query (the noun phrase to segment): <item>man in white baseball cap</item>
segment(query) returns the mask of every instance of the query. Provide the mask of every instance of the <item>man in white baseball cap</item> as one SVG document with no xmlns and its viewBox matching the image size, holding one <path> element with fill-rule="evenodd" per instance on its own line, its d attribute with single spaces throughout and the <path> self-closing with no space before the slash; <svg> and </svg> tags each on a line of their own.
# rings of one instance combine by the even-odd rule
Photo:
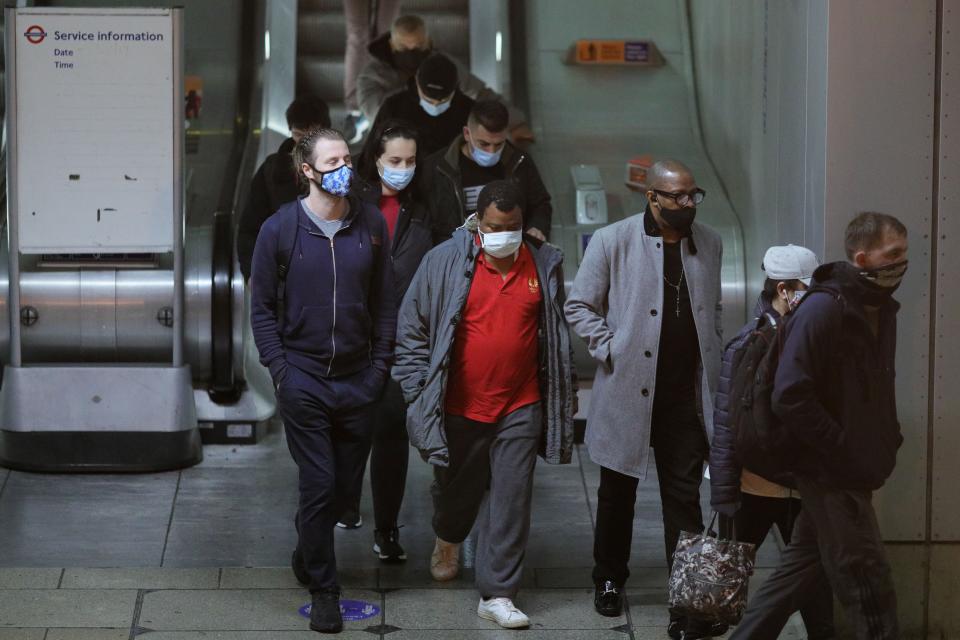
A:
<svg viewBox="0 0 960 640">
<path fill-rule="evenodd" d="M 766 322 L 777 322 L 793 310 L 805 294 L 819 262 L 813 252 L 801 246 L 787 245 L 770 247 L 765 254 L 762 265 L 767 277 L 758 304 L 757 314 L 726 347 L 723 355 L 720 380 L 715 398 L 714 436 L 709 459 L 712 507 L 721 514 L 721 530 L 728 530 L 731 520 L 738 540 L 760 546 L 766 538 L 771 528 L 776 525 L 784 542 L 789 544 L 801 505 L 799 492 L 767 479 L 742 466 L 736 448 L 735 425 L 731 424 L 730 414 L 732 385 L 739 353 L 745 352 L 752 335 Z M 813 595 L 798 605 L 809 639 L 816 640 L 834 637 L 833 610 L 833 595 L 828 581 L 823 577 Z"/>
</svg>

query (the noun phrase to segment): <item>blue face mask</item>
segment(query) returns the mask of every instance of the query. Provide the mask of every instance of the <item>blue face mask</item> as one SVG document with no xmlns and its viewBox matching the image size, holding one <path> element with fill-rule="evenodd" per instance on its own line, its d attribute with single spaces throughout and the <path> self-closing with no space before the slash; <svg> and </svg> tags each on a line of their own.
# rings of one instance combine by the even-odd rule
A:
<svg viewBox="0 0 960 640">
<path fill-rule="evenodd" d="M 427 114 L 433 117 L 437 117 L 443 114 L 449 109 L 452 103 L 452 99 L 438 104 L 434 104 L 421 97 L 420 100 L 420 106 Z"/>
<path fill-rule="evenodd" d="M 407 187 L 413 179 L 416 167 L 405 168 L 394 168 L 383 166 L 378 168 L 380 176 L 384 184 L 397 191 L 401 191 Z"/>
<path fill-rule="evenodd" d="M 483 167 L 494 167 L 500 160 L 505 144 L 502 146 L 495 152 L 489 152 L 478 149 L 471 142 L 470 144 L 471 156 L 476 163 Z"/>
<path fill-rule="evenodd" d="M 313 170 L 322 176 L 319 182 L 314 181 L 322 191 L 337 197 L 345 197 L 349 192 L 352 183 L 353 175 L 353 171 L 351 167 L 345 164 L 334 170 L 326 172 L 322 172 L 315 168 Z"/>
</svg>

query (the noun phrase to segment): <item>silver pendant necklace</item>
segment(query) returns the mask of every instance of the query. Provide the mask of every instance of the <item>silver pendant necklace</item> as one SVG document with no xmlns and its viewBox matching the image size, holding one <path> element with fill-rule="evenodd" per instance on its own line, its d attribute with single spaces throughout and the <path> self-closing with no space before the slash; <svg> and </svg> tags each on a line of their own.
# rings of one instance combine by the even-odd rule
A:
<svg viewBox="0 0 960 640">
<path fill-rule="evenodd" d="M 682 287 L 684 276 L 683 270 L 681 270 L 680 278 L 677 284 L 670 282 L 666 277 L 666 275 L 663 276 L 664 282 L 676 290 L 676 317 L 679 318 L 680 316 L 681 287 Z"/>
</svg>

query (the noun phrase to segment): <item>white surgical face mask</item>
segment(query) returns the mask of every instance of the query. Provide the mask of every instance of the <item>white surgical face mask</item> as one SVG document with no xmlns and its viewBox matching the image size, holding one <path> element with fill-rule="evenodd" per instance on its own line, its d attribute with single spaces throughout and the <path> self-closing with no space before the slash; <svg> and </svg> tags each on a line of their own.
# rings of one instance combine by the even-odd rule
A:
<svg viewBox="0 0 960 640">
<path fill-rule="evenodd" d="M 795 309 L 806 294 L 808 292 L 805 290 L 797 290 L 793 292 L 793 295 L 787 298 L 786 301 L 791 311 Z"/>
<path fill-rule="evenodd" d="M 499 232 L 485 233 L 478 230 L 480 236 L 483 249 L 487 254 L 495 258 L 505 258 L 517 252 L 521 245 L 522 241 L 522 230 Z"/>
<path fill-rule="evenodd" d="M 404 168 L 395 168 L 384 166 L 378 164 L 378 172 L 383 182 L 389 187 L 397 191 L 401 191 L 409 185 L 414 176 L 416 167 Z"/>
<path fill-rule="evenodd" d="M 433 117 L 438 117 L 447 111 L 450 107 L 453 99 L 437 104 L 432 103 L 421 97 L 420 100 L 420 106 L 427 114 Z"/>
</svg>

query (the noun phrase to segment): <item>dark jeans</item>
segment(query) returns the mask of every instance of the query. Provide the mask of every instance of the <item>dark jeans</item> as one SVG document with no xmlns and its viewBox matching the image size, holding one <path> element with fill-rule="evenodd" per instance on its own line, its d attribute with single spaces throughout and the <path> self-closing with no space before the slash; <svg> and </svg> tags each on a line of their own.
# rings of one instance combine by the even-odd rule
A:
<svg viewBox="0 0 960 640">
<path fill-rule="evenodd" d="M 772 526 L 776 525 L 784 542 L 789 545 L 791 541 L 795 522 L 802 508 L 802 500 L 795 498 L 775 498 L 758 496 L 742 493 L 741 508 L 735 516 L 735 533 L 737 540 L 753 544 L 759 549 L 767 536 Z M 834 637 L 835 633 L 833 618 L 833 595 L 825 573 L 819 584 L 812 588 L 808 601 L 799 608 L 806 628 L 808 640 L 826 640 Z"/>
<path fill-rule="evenodd" d="M 409 445 L 406 427 L 406 406 L 399 383 L 389 379 L 381 398 L 374 406 L 374 429 L 370 459 L 370 479 L 376 529 L 389 529 L 397 526 L 398 518 L 404 495 L 409 456 Z"/>
<path fill-rule="evenodd" d="M 833 489 L 806 479 L 797 479 L 804 506 L 796 521 L 791 542 L 785 551 L 778 569 L 761 587 L 751 600 L 743 619 L 730 639 L 764 640 L 777 638 L 790 615 L 806 604 L 827 578 L 845 611 L 858 640 L 893 640 L 899 638 L 895 593 L 869 491 Z"/>
<path fill-rule="evenodd" d="M 542 410 L 538 402 L 513 411 L 495 424 L 476 422 L 462 417 L 447 415 L 445 426 L 450 457 L 448 467 L 434 467 L 435 481 L 432 487 L 434 503 L 433 527 L 438 537 L 447 542 L 462 543 L 476 523 L 477 542 L 476 583 L 482 597 L 515 597 L 519 589 L 529 533 L 533 480 L 542 426 Z"/>
<path fill-rule="evenodd" d="M 668 567 L 672 566 L 672 558 L 681 530 L 698 533 L 704 529 L 699 493 L 704 463 L 708 450 L 704 429 L 698 416 L 695 396 L 676 401 L 658 401 L 654 408 L 651 441 L 653 447 L 659 484 L 663 515 L 665 554 Z M 601 479 L 598 495 L 597 515 L 594 550 L 593 581 L 611 580 L 622 586 L 629 576 L 628 566 L 632 541 L 635 502 L 638 479 L 606 468 L 601 468 Z"/>
<path fill-rule="evenodd" d="M 277 391 L 279 409 L 284 422 L 288 446 L 299 471 L 299 504 L 295 521 L 299 537 L 298 545 L 311 578 L 310 592 L 338 590 L 333 528 L 343 510 L 358 498 L 362 481 L 364 461 L 370 449 L 371 400 L 378 395 L 382 377 L 371 369 L 338 378 L 318 379 L 288 365 Z"/>
</svg>

